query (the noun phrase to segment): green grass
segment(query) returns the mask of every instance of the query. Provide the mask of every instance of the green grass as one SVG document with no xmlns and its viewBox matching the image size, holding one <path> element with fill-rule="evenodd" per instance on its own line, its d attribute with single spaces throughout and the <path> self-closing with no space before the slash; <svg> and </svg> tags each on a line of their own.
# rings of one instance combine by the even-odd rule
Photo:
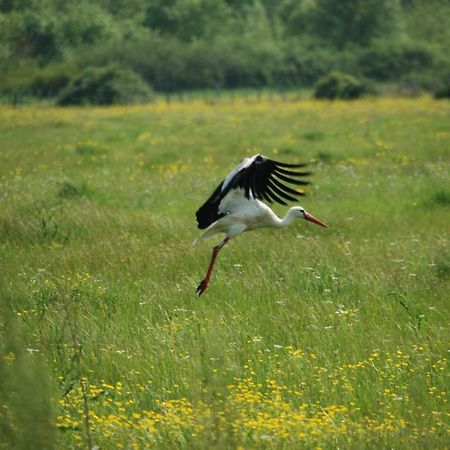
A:
<svg viewBox="0 0 450 450">
<path fill-rule="evenodd" d="M 97 445 L 101 448 L 443 448 L 448 444 L 449 418 L 447 403 L 448 371 L 450 250 L 448 245 L 450 104 L 431 100 L 380 99 L 349 102 L 224 102 L 216 105 L 194 102 L 100 109 L 0 108 L 1 219 L 0 224 L 1 277 L 0 448 L 29 448 L 30 441 L 42 448 L 74 448 Z M 314 183 L 300 204 L 330 226 L 326 229 L 300 222 L 285 230 L 262 230 L 240 236 L 221 251 L 210 287 L 200 299 L 194 290 L 204 275 L 215 239 L 191 246 L 198 234 L 194 213 L 228 171 L 246 155 L 258 152 L 286 162 L 311 161 Z M 274 207 L 280 216 L 287 209 Z"/>
</svg>

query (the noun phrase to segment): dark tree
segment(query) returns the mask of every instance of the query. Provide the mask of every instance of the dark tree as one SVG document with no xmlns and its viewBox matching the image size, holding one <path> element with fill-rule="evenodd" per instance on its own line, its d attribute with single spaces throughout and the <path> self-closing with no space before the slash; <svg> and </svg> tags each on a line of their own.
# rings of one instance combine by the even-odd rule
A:
<svg viewBox="0 0 450 450">
<path fill-rule="evenodd" d="M 396 0 L 317 0 L 317 6 L 314 16 L 314 26 L 316 34 L 328 42 L 339 47 L 343 47 L 350 43 L 362 46 L 368 45 L 373 39 L 395 30 L 398 8 L 399 6 Z"/>
</svg>

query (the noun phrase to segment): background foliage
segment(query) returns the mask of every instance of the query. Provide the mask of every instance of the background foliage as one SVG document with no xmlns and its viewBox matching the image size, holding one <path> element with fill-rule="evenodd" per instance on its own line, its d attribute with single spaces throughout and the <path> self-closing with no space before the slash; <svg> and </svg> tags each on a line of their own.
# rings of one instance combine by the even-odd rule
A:
<svg viewBox="0 0 450 450">
<path fill-rule="evenodd" d="M 448 82 L 450 71 L 450 3 L 446 0 L 283 0 L 136 0 L 125 2 L 110 0 L 81 0 L 77 3 L 58 0 L 0 0 L 0 94 L 43 97 L 54 96 L 69 82 L 67 75 L 76 75 L 88 66 L 118 65 L 135 72 L 156 90 L 165 92 L 205 88 L 270 87 L 308 87 L 333 70 L 339 70 L 354 76 L 364 76 L 382 82 L 391 82 L 419 88 L 437 89 Z"/>
</svg>

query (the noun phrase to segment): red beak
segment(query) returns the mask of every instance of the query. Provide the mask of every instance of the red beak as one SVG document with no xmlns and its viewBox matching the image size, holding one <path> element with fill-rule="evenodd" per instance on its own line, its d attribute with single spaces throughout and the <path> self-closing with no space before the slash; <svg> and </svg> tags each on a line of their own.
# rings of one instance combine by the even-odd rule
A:
<svg viewBox="0 0 450 450">
<path fill-rule="evenodd" d="M 327 228 L 327 225 L 322 222 L 318 219 L 311 215 L 305 212 L 304 219 L 319 225 L 323 227 Z"/>
</svg>

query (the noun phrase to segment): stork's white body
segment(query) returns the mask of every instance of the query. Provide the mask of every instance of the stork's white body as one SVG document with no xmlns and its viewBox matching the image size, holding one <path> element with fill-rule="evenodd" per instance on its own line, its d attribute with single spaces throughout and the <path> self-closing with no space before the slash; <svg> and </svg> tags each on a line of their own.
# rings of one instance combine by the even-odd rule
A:
<svg viewBox="0 0 450 450">
<path fill-rule="evenodd" d="M 230 239 L 245 231 L 251 231 L 263 227 L 278 226 L 282 221 L 275 214 L 272 209 L 259 200 L 252 197 L 246 199 L 243 189 L 238 189 L 230 192 L 222 201 L 218 212 L 226 214 L 224 216 L 210 225 L 200 237 L 197 241 L 209 238 L 218 233 L 223 233 Z"/>
</svg>

